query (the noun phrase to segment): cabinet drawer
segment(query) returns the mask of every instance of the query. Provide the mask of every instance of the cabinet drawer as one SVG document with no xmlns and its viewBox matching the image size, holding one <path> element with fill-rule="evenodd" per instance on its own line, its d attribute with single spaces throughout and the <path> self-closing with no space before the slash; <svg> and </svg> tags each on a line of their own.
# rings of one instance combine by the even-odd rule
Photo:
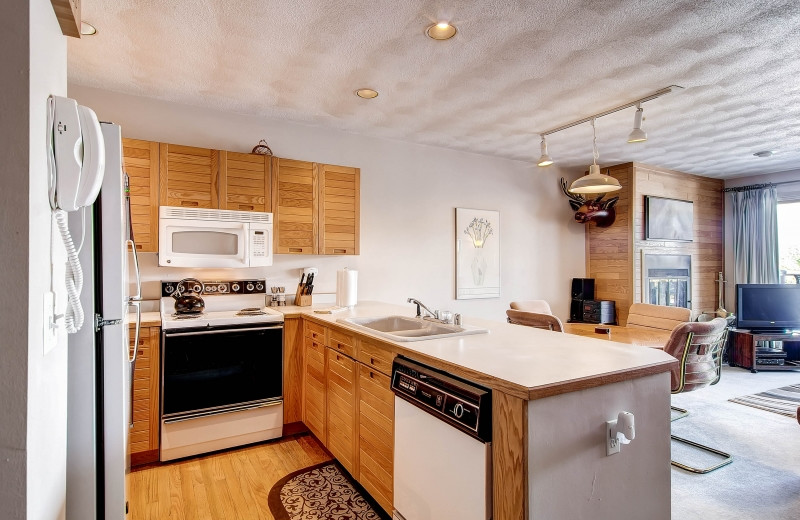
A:
<svg viewBox="0 0 800 520">
<path fill-rule="evenodd" d="M 358 355 L 357 359 L 365 365 L 387 375 L 391 375 L 392 364 L 395 354 L 374 344 L 362 339 L 359 343 Z"/>
<path fill-rule="evenodd" d="M 325 329 L 323 326 L 309 320 L 303 320 L 304 324 L 304 336 L 313 340 L 324 344 L 325 333 Z"/>
<path fill-rule="evenodd" d="M 338 351 L 333 349 L 328 349 L 327 352 L 329 373 L 340 377 L 346 381 L 349 387 L 354 387 L 355 383 L 355 361 Z"/>
<path fill-rule="evenodd" d="M 330 334 L 328 346 L 333 349 L 353 358 L 355 357 L 355 343 L 354 338 L 352 335 L 335 330 L 330 330 Z"/>
</svg>

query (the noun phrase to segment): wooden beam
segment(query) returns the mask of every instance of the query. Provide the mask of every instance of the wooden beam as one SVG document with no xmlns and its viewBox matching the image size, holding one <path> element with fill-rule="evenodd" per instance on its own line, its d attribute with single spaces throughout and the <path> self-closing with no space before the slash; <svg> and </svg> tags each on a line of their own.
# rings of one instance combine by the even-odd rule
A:
<svg viewBox="0 0 800 520">
<path fill-rule="evenodd" d="M 81 0 L 50 0 L 63 34 L 71 37 L 80 38 L 81 14 Z"/>
</svg>

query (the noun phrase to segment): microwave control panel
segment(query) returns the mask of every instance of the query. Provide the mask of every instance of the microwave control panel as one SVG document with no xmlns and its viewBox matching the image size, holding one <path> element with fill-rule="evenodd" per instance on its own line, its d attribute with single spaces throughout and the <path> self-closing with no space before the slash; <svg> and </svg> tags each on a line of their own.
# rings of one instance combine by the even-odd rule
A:
<svg viewBox="0 0 800 520">
<path fill-rule="evenodd" d="M 250 240 L 251 254 L 252 258 L 263 258 L 268 256 L 269 233 L 264 229 L 254 229 L 250 231 L 251 236 Z"/>
<path fill-rule="evenodd" d="M 256 280 L 213 281 L 202 281 L 203 285 L 202 289 L 198 283 L 188 288 L 197 293 L 202 290 L 201 295 L 220 295 L 231 294 L 235 295 L 248 294 L 266 294 L 266 285 L 264 279 Z M 179 281 L 161 281 L 162 297 L 172 296 L 176 289 Z"/>
</svg>

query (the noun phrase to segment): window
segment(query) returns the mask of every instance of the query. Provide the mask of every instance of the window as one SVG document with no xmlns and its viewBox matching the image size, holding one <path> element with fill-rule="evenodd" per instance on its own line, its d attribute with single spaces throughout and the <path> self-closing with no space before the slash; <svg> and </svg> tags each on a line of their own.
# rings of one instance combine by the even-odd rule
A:
<svg viewBox="0 0 800 520">
<path fill-rule="evenodd" d="M 800 232 L 797 225 L 800 220 L 800 202 L 784 202 L 777 205 L 778 227 L 779 265 L 781 276 L 782 283 L 786 283 L 795 284 L 800 283 Z"/>
</svg>

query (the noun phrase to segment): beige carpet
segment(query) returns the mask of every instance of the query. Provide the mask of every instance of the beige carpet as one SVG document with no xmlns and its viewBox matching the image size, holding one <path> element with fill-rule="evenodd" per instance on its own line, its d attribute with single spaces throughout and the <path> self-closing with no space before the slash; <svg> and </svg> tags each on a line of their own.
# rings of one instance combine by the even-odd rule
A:
<svg viewBox="0 0 800 520">
<path fill-rule="evenodd" d="M 335 461 L 330 461 L 297 471 L 278 481 L 269 492 L 268 505 L 276 520 L 389 520 L 389 518 L 358 483 L 354 481 L 344 469 Z"/>
<path fill-rule="evenodd" d="M 758 393 L 729 399 L 732 402 L 792 417 L 797 417 L 797 409 L 800 404 L 800 383 Z"/>
</svg>

